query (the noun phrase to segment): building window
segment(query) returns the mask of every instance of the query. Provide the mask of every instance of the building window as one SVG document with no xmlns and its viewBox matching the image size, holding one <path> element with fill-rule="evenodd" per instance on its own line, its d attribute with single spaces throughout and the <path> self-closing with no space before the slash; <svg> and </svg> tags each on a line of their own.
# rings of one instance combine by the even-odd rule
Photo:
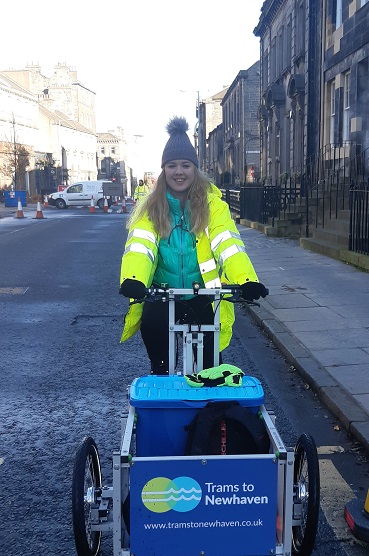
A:
<svg viewBox="0 0 369 556">
<path fill-rule="evenodd" d="M 344 74 L 344 80 L 343 103 L 343 127 L 342 136 L 343 142 L 349 141 L 350 133 L 350 119 L 349 115 L 350 103 L 350 73 L 349 71 Z"/>
<path fill-rule="evenodd" d="M 269 83 L 268 76 L 268 69 L 269 57 L 268 52 L 267 50 L 263 57 L 262 79 L 263 83 L 262 84 L 262 89 L 264 92 L 267 88 Z"/>
<path fill-rule="evenodd" d="M 105 147 L 101 147 L 100 151 L 103 156 L 105 153 Z"/>
<path fill-rule="evenodd" d="M 329 141 L 331 145 L 334 145 L 335 141 L 335 80 L 332 80 L 329 84 L 330 106 L 330 111 L 329 134 Z"/>
<path fill-rule="evenodd" d="M 115 147 L 111 147 L 111 154 L 114 155 L 115 153 Z"/>
<path fill-rule="evenodd" d="M 334 11 L 335 9 L 334 17 L 336 29 L 338 29 L 342 24 L 342 0 L 335 0 L 334 5 Z"/>
<path fill-rule="evenodd" d="M 272 40 L 271 45 L 271 49 L 270 68 L 270 72 L 271 82 L 273 82 L 277 76 L 276 71 L 276 39 L 275 36 Z"/>
<path fill-rule="evenodd" d="M 290 67 L 291 63 L 291 58 L 290 60 L 291 55 L 292 41 L 291 17 L 292 16 L 289 16 L 288 22 L 286 28 L 285 45 L 283 55 L 284 62 L 283 65 L 283 69 Z"/>
<path fill-rule="evenodd" d="M 276 55 L 277 63 L 277 70 L 276 74 L 277 77 L 282 73 L 286 66 L 284 64 L 284 53 L 285 49 L 284 40 L 284 34 L 285 32 L 284 27 L 283 25 L 281 29 L 279 32 L 277 40 L 277 57 Z"/>
<path fill-rule="evenodd" d="M 296 38 L 295 49 L 295 55 L 297 56 L 303 54 L 305 51 L 305 5 L 303 1 L 298 4 L 297 9 L 296 18 L 296 29 L 295 34 Z"/>
</svg>

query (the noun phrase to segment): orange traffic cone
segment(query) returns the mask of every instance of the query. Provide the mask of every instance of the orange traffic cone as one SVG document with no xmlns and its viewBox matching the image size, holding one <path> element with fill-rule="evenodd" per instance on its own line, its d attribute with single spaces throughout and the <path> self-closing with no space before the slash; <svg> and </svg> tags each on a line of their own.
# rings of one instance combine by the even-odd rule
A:
<svg viewBox="0 0 369 556">
<path fill-rule="evenodd" d="M 96 210 L 94 201 L 94 197 L 92 195 L 91 200 L 90 208 L 89 212 L 92 213 L 96 213 Z"/>
<path fill-rule="evenodd" d="M 42 202 L 38 201 L 37 206 L 35 219 L 43 219 L 44 217 L 42 212 L 41 203 Z"/>
<path fill-rule="evenodd" d="M 20 198 L 19 196 L 18 198 L 18 204 L 16 218 L 24 218 L 24 215 L 22 205 Z"/>
<path fill-rule="evenodd" d="M 104 199 L 104 205 L 103 210 L 104 212 L 108 212 L 108 207 L 109 209 L 107 198 L 106 196 Z"/>
<path fill-rule="evenodd" d="M 46 209 L 48 206 L 48 198 L 46 194 L 44 197 L 44 202 L 43 204 Z"/>
<path fill-rule="evenodd" d="M 125 198 L 123 195 L 122 200 L 122 213 L 127 213 L 126 202 L 125 203 Z"/>
</svg>

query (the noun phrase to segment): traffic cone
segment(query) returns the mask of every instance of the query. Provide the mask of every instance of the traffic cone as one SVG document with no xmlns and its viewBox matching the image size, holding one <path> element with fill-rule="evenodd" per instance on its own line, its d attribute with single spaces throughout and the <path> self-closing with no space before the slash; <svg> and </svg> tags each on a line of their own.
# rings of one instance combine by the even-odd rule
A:
<svg viewBox="0 0 369 556">
<path fill-rule="evenodd" d="M 96 213 L 96 210 L 94 201 L 94 197 L 92 195 L 91 200 L 90 208 L 89 212 L 92 213 Z"/>
<path fill-rule="evenodd" d="M 48 206 L 48 198 L 46 194 L 44 197 L 44 204 L 43 204 L 46 209 Z"/>
<path fill-rule="evenodd" d="M 114 206 L 118 206 L 118 202 L 120 198 L 119 197 L 115 197 L 115 199 Z"/>
<path fill-rule="evenodd" d="M 19 196 L 18 198 L 18 204 L 16 218 L 24 218 L 24 215 L 22 205 L 20 198 Z"/>
<path fill-rule="evenodd" d="M 108 208 L 109 208 L 108 204 L 107 197 L 104 197 L 104 205 L 103 210 L 106 214 L 108 212 Z"/>
<path fill-rule="evenodd" d="M 43 219 L 44 217 L 42 212 L 41 203 L 42 202 L 38 201 L 37 204 L 36 214 L 35 219 Z"/>
<path fill-rule="evenodd" d="M 127 213 L 126 202 L 125 203 L 125 198 L 123 195 L 122 200 L 122 213 Z"/>
<path fill-rule="evenodd" d="M 368 489 L 366 499 L 363 506 L 363 501 L 358 499 L 354 499 L 345 505 L 344 512 L 344 517 L 352 532 L 355 537 L 360 540 L 369 543 L 369 491 Z"/>
</svg>

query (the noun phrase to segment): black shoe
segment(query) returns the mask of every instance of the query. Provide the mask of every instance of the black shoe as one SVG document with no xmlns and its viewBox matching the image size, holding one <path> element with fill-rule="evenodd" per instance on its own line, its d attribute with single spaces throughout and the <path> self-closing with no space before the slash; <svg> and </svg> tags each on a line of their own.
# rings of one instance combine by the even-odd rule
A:
<svg viewBox="0 0 369 556">
<path fill-rule="evenodd" d="M 150 374 L 153 375 L 169 375 L 169 371 L 168 364 L 164 362 L 158 362 L 160 363 L 155 362 L 151 362 L 151 369 Z"/>
</svg>

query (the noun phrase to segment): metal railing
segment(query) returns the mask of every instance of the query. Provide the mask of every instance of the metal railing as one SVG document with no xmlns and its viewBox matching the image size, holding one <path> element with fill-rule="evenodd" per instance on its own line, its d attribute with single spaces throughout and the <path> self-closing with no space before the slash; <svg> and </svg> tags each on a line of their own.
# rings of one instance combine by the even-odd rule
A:
<svg viewBox="0 0 369 556">
<path fill-rule="evenodd" d="M 221 188 L 223 198 L 230 207 L 232 214 L 239 218 L 275 226 L 275 219 L 286 220 L 291 214 L 305 223 L 305 236 L 309 237 L 311 224 L 324 229 L 327 220 L 338 219 L 340 211 L 350 209 L 350 228 L 348 240 L 348 249 L 361 254 L 369 255 L 369 178 L 365 177 L 369 174 L 368 160 L 369 148 L 361 151 L 361 145 L 354 143 L 348 143 L 340 147 L 327 144 L 317 155 L 310 158 L 303 172 L 301 168 L 288 175 L 282 176 L 273 184 L 243 184 L 239 187 L 230 186 Z"/>
<path fill-rule="evenodd" d="M 289 177 L 282 177 L 277 181 L 275 185 L 243 184 L 239 187 L 234 187 L 220 188 L 223 198 L 228 204 L 232 214 L 239 218 L 259 222 L 267 225 L 269 221 L 273 227 L 275 218 L 285 219 L 287 214 L 294 210 L 293 207 L 296 207 L 301 194 L 300 176 L 295 176 Z"/>
<path fill-rule="evenodd" d="M 350 224 L 348 249 L 357 253 L 365 255 L 369 255 L 369 178 L 360 183 L 352 183 L 350 189 L 350 196 L 349 200 L 350 208 Z"/>
</svg>

